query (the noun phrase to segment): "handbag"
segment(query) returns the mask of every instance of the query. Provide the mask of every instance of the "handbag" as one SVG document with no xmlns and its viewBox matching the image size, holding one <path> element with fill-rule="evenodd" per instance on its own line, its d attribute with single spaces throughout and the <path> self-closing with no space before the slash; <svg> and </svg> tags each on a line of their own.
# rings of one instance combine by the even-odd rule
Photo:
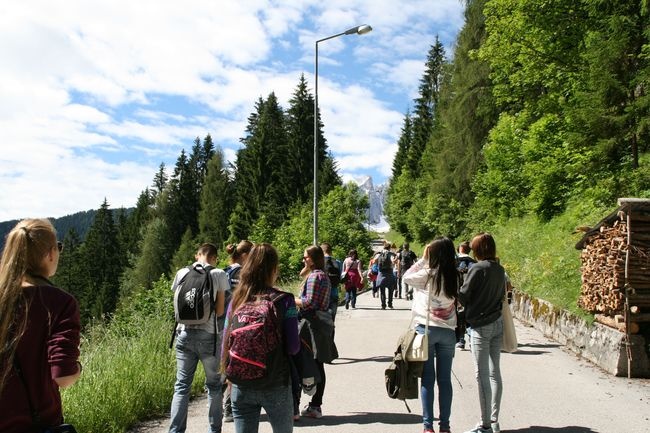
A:
<svg viewBox="0 0 650 433">
<path fill-rule="evenodd" d="M 503 330 L 502 346 L 502 350 L 511 353 L 516 352 L 518 345 L 515 327 L 513 318 L 511 310 L 506 297 L 504 297 L 502 304 Z"/>
<path fill-rule="evenodd" d="M 429 320 L 432 291 L 432 287 L 430 286 L 428 291 L 427 312 L 427 317 L 424 334 L 418 334 L 410 325 L 407 334 L 412 331 L 413 335 L 407 335 L 410 341 L 406 351 L 406 360 L 410 362 L 418 361 L 421 362 L 428 360 L 428 334 Z"/>
</svg>

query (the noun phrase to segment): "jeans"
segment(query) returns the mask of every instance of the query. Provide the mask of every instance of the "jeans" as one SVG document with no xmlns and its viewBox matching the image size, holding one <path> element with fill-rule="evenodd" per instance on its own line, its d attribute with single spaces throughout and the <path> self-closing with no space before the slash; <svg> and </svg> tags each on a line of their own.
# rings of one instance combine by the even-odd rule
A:
<svg viewBox="0 0 650 433">
<path fill-rule="evenodd" d="M 272 428 L 273 433 L 291 433 L 293 430 L 293 401 L 290 384 L 262 389 L 258 389 L 247 387 L 243 387 L 233 384 L 231 394 L 235 431 L 238 433 L 257 433 L 259 428 L 259 423 L 261 408 L 264 408 Z"/>
<path fill-rule="evenodd" d="M 315 360 L 317 367 L 321 377 L 321 381 L 316 384 L 316 392 L 312 397 L 309 406 L 321 408 L 326 382 L 326 377 L 324 367 L 324 363 L 320 361 Z"/>
<path fill-rule="evenodd" d="M 395 279 L 393 276 L 392 272 L 389 274 L 384 274 L 380 273 L 380 278 L 379 288 L 380 294 L 381 306 L 385 309 L 386 305 L 392 308 L 393 294 L 394 289 L 395 285 Z M 388 292 L 388 300 L 386 300 L 386 292 Z"/>
<path fill-rule="evenodd" d="M 500 316 L 496 321 L 480 327 L 472 327 L 470 335 L 471 347 L 471 351 L 473 355 L 478 386 L 480 406 L 481 410 L 481 421 L 484 426 L 489 426 L 491 422 L 497 422 L 499 415 L 500 405 L 502 394 L 502 380 L 500 370 L 500 357 L 503 334 L 503 320 Z"/>
<path fill-rule="evenodd" d="M 209 428 L 208 433 L 220 433 L 222 422 L 222 384 L 219 369 L 220 364 L 219 355 L 219 350 L 217 350 L 217 356 L 213 355 L 215 346 L 219 341 L 215 335 L 200 329 L 187 329 L 180 332 L 177 338 L 176 347 L 177 372 L 171 408 L 171 420 L 169 433 L 185 433 L 189 398 L 194 375 L 199 361 L 203 364 L 206 378 L 205 384 L 208 391 L 208 416 Z"/>
<path fill-rule="evenodd" d="M 346 289 L 345 300 L 345 305 L 347 309 L 350 303 L 354 309 L 356 306 L 357 288 L 353 288 L 349 289 Z"/>
<path fill-rule="evenodd" d="M 428 359 L 424 365 L 421 381 L 421 392 L 424 429 L 433 429 L 433 423 L 434 415 L 433 406 L 435 393 L 434 386 L 437 380 L 439 395 L 439 425 L 441 430 L 449 430 L 453 390 L 451 379 L 451 373 L 456 341 L 454 330 L 435 326 L 428 326 Z M 423 334 L 425 330 L 425 325 L 417 325 L 416 330 L 419 334 Z"/>
</svg>

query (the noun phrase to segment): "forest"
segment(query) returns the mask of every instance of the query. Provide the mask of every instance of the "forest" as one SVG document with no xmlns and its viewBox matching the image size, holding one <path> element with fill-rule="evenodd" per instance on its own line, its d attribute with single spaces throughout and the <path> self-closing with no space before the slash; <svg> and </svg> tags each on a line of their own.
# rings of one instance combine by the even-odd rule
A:
<svg viewBox="0 0 650 433">
<path fill-rule="evenodd" d="M 152 185 L 141 192 L 134 209 L 112 209 L 106 200 L 102 203 L 85 235 L 81 235 L 73 228 L 64 233 L 64 248 L 54 282 L 74 294 L 78 299 L 84 323 L 111 317 L 121 303 L 129 303 L 132 297 L 153 287 L 154 283 L 171 275 L 179 268 L 192 263 L 198 244 L 211 242 L 223 250 L 227 243 L 236 243 L 243 239 L 274 244 L 281 255 L 281 276 L 284 281 L 295 278 L 302 266 L 301 260 L 304 248 L 312 243 L 312 226 L 314 99 L 301 75 L 286 110 L 280 106 L 274 93 L 256 101 L 255 110 L 250 116 L 234 163 L 228 163 L 210 135 L 195 139 L 189 152 L 181 151 L 170 174 L 163 163 L 152 177 Z M 351 248 L 357 248 L 365 259 L 370 253 L 370 236 L 364 226 L 368 200 L 354 184 L 343 185 L 337 172 L 336 163 L 329 152 L 320 122 L 318 175 L 320 212 L 319 239 L 332 243 L 336 256 L 343 256 Z M 222 266 L 228 262 L 225 251 L 219 259 Z"/>
<path fill-rule="evenodd" d="M 385 212 L 393 230 L 404 239 L 423 244 L 439 235 L 465 240 L 479 230 L 499 230 L 524 220 L 547 228 L 558 222 L 576 226 L 612 208 L 621 196 L 650 197 L 648 139 L 650 134 L 649 55 L 648 7 L 646 1 L 466 0 L 465 21 L 450 54 L 436 37 L 427 53 L 423 53 L 425 67 L 417 94 L 404 118 L 392 169 Z M 80 300 L 85 320 L 111 315 L 123 297 L 151 288 L 154 282 L 190 262 L 198 242 L 212 242 L 219 246 L 245 239 L 274 243 L 281 253 L 281 277 L 287 281 L 297 274 L 302 249 L 311 243 L 312 200 L 313 98 L 304 75 L 300 77 L 287 109 L 280 106 L 273 92 L 255 103 L 234 162 L 228 163 L 210 136 L 196 137 L 189 152 L 182 150 L 171 172 L 163 164 L 152 176 L 152 185 L 140 193 L 135 210 L 109 212 L 109 202 L 101 204 L 83 242 L 74 229 L 65 234 L 65 248 L 56 282 L 72 291 Z M 367 201 L 354 185 L 342 185 L 318 117 L 320 227 L 318 239 L 332 243 L 336 256 L 343 257 L 349 248 L 357 248 L 365 260 L 368 256 L 370 235 L 364 228 Z M 579 264 L 572 264 L 574 275 Z"/>
<path fill-rule="evenodd" d="M 579 225 L 592 225 L 615 208 L 617 197 L 650 198 L 650 92 L 650 12 L 646 1 L 560 0 L 465 0 L 465 21 L 450 54 L 434 36 L 429 52 L 421 54 L 425 67 L 413 105 L 405 112 L 392 169 L 385 212 L 395 235 L 421 245 L 437 236 L 450 236 L 456 243 L 486 229 L 495 234 L 498 253 L 517 288 L 579 314 L 580 260 L 576 245 Z M 255 103 L 234 162 L 228 163 L 210 135 L 195 138 L 189 151 L 182 151 L 171 171 L 161 164 L 149 187 L 142 191 L 133 210 L 112 210 L 106 201 L 99 207 L 84 239 L 72 229 L 65 234 L 63 252 L 55 282 L 77 296 L 86 326 L 82 346 L 83 380 L 64 394 L 66 418 L 86 431 L 122 431 L 141 418 L 166 411 L 171 397 L 174 363 L 165 329 L 172 326 L 169 278 L 177 268 L 191 263 L 198 242 L 212 242 L 220 247 L 244 239 L 274 243 L 280 254 L 282 285 L 298 274 L 303 249 L 312 243 L 312 167 L 314 99 L 304 76 L 300 76 L 288 107 L 281 107 L 273 92 Z M 331 242 L 336 257 L 343 257 L 349 248 L 357 248 L 363 261 L 369 256 L 371 236 L 364 227 L 367 199 L 353 184 L 342 185 L 318 115 L 319 185 L 319 240 Z"/>
</svg>

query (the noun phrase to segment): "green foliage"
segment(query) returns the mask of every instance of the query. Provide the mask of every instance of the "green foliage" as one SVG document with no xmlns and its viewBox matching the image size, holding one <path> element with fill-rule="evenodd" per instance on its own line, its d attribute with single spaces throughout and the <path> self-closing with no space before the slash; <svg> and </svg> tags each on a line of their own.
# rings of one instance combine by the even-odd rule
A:
<svg viewBox="0 0 650 433">
<path fill-rule="evenodd" d="M 214 244 L 219 247 L 226 241 L 228 234 L 228 220 L 234 205 L 234 188 L 229 179 L 229 174 L 226 168 L 223 153 L 221 149 L 217 149 L 212 157 L 207 164 L 205 180 L 201 192 L 201 206 L 198 217 L 199 219 L 199 237 L 202 242 L 209 242 Z"/>
<path fill-rule="evenodd" d="M 154 284 L 152 290 L 144 291 L 134 296 L 118 310 L 110 324 L 96 322 L 88 328 L 82 341 L 81 360 L 84 367 L 81 377 L 75 385 L 62 391 L 62 396 L 65 418 L 81 432 L 123 432 L 140 420 L 157 415 L 161 416 L 168 410 L 172 395 L 175 378 L 175 352 L 168 347 L 173 321 L 171 282 L 167 279 L 161 279 Z M 200 393 L 205 379 L 201 369 L 194 378 L 193 393 Z"/>
<path fill-rule="evenodd" d="M 369 248 L 370 238 L 362 223 L 365 219 L 365 213 L 368 206 L 367 199 L 354 184 L 336 187 L 319 201 L 319 224 L 318 237 L 320 242 L 327 242 L 332 245 L 334 257 L 345 257 L 350 249 L 357 249 L 360 258 L 365 261 L 370 257 L 371 252 Z M 304 249 L 313 243 L 313 211 L 311 203 L 296 206 L 291 210 L 288 221 L 278 229 L 272 242 L 280 254 L 280 277 L 285 280 L 295 278 L 302 267 L 302 258 Z"/>
</svg>

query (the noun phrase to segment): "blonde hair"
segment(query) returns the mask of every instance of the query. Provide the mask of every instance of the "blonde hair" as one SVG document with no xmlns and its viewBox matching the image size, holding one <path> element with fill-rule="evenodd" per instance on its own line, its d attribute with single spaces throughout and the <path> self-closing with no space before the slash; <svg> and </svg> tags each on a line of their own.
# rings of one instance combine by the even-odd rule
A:
<svg viewBox="0 0 650 433">
<path fill-rule="evenodd" d="M 24 281 L 48 277 L 43 275 L 46 270 L 43 265 L 44 259 L 57 245 L 56 232 L 50 221 L 46 219 L 26 219 L 18 223 L 8 234 L 0 261 L 0 393 L 3 388 L 16 350 L 17 344 L 25 331 L 27 320 L 27 305 L 22 286 Z"/>
</svg>

